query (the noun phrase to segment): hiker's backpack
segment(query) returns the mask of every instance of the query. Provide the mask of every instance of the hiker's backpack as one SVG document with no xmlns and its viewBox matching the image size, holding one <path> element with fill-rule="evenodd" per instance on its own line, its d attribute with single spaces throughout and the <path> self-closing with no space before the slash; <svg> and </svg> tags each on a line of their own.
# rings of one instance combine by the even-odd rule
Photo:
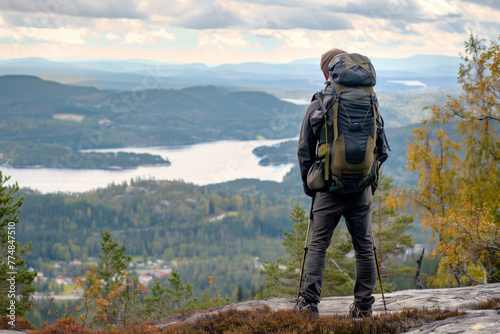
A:
<svg viewBox="0 0 500 334">
<path fill-rule="evenodd" d="M 378 103 L 373 87 L 376 83 L 376 74 L 371 62 L 367 57 L 357 54 L 341 54 L 332 59 L 329 65 L 329 77 L 326 88 L 316 95 L 320 108 L 311 115 L 311 123 L 317 139 L 316 162 L 310 170 L 311 177 L 316 179 L 316 184 L 308 179 L 308 184 L 312 190 L 323 191 L 335 191 L 341 193 L 351 193 L 358 192 L 377 182 L 378 170 L 376 151 Z"/>
</svg>

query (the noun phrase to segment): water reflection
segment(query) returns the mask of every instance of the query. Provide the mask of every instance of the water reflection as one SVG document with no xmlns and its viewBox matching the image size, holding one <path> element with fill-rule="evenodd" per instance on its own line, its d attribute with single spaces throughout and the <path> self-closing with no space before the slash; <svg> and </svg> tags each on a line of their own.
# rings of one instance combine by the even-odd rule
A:
<svg viewBox="0 0 500 334">
<path fill-rule="evenodd" d="M 251 153 L 255 147 L 266 145 L 273 145 L 289 139 L 274 140 L 237 141 L 233 140 L 219 141 L 186 146 L 166 147 L 141 147 L 114 149 L 97 149 L 88 151 L 101 152 L 127 152 L 156 154 L 169 159 L 172 165 L 156 167 L 145 166 L 134 169 L 121 170 L 71 169 L 32 168 L 26 169 L 0 168 L 4 175 L 10 175 L 13 182 L 17 181 L 20 187 L 29 187 L 45 193 L 50 192 L 81 192 L 104 187 L 112 183 L 121 183 L 139 177 L 145 179 L 168 180 L 182 180 L 200 185 L 216 183 L 243 178 L 257 178 L 261 180 L 281 181 L 283 177 L 291 168 L 293 164 L 288 164 L 273 166 L 259 166 L 257 157 Z"/>
</svg>

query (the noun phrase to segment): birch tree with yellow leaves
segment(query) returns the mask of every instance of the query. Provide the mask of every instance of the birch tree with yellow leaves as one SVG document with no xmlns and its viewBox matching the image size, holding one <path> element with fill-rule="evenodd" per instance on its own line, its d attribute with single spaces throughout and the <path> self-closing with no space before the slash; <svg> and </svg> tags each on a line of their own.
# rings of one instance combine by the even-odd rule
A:
<svg viewBox="0 0 500 334">
<path fill-rule="evenodd" d="M 431 229 L 438 244 L 433 253 L 441 258 L 437 276 L 432 286 L 459 286 L 495 282 L 500 280 L 500 99 L 500 34 L 497 41 L 491 41 L 488 47 L 484 40 L 479 39 L 471 34 L 470 38 L 465 44 L 465 54 L 461 56 L 462 62 L 459 69 L 458 81 L 462 86 L 462 91 L 459 97 L 447 96 L 447 103 L 431 107 L 431 119 L 423 122 L 422 127 L 413 129 L 414 137 L 408 148 L 407 159 L 407 171 L 420 173 L 417 186 L 398 190 L 392 193 L 393 204 L 399 206 L 408 206 L 413 215 L 420 218 L 426 229 Z M 459 140 L 455 142 L 446 130 L 432 130 L 433 126 L 454 123 Z"/>
</svg>

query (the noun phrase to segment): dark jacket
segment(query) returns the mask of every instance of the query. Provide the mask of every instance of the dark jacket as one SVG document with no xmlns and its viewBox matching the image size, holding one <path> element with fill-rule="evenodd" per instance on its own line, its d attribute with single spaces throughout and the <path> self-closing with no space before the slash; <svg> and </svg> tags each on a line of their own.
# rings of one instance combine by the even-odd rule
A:
<svg viewBox="0 0 500 334">
<path fill-rule="evenodd" d="M 307 176 L 309 169 L 315 161 L 316 157 L 316 147 L 318 140 L 316 137 L 311 125 L 311 117 L 314 112 L 315 111 L 320 108 L 319 99 L 316 98 L 317 94 L 314 94 L 307 109 L 303 120 L 298 143 L 298 151 L 297 151 L 299 166 L 305 195 L 314 196 L 314 191 L 308 188 L 307 183 Z M 377 138 L 376 142 L 377 160 L 382 164 L 388 157 L 387 151 L 388 147 L 384 129 L 384 123 L 381 115 L 379 113 L 376 120 L 377 124 Z"/>
</svg>

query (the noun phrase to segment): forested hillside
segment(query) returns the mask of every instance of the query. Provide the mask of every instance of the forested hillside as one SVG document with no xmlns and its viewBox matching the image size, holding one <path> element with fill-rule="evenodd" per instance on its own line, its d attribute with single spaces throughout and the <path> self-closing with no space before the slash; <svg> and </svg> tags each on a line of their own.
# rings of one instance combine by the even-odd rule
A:
<svg viewBox="0 0 500 334">
<path fill-rule="evenodd" d="M 284 229 L 289 229 L 292 224 L 288 216 L 295 202 L 306 199 L 301 194 L 301 188 L 294 185 L 254 180 L 240 180 L 212 186 L 200 187 L 181 182 L 161 181 L 132 181 L 128 184 L 114 185 L 105 189 L 70 196 L 62 194 L 34 194 L 26 193 L 18 233 L 21 242 L 32 241 L 36 246 L 28 260 L 28 264 L 50 276 L 54 271 L 53 266 L 56 261 L 68 262 L 76 258 L 85 262 L 90 257 L 99 257 L 101 233 L 109 227 L 115 239 L 127 246 L 127 253 L 142 260 L 159 258 L 168 263 L 174 260 L 178 262 L 180 272 L 190 278 L 199 292 L 207 287 L 206 274 L 224 273 L 224 277 L 218 277 L 222 291 L 230 296 L 235 284 L 241 283 L 246 293 L 261 280 L 255 260 L 274 259 L 281 254 L 280 247 Z M 244 274 L 242 265 L 249 262 L 254 276 Z M 76 267 L 66 274 L 71 277 L 81 274 L 81 267 Z M 234 270 L 242 273 L 236 281 L 230 272 Z"/>
</svg>

